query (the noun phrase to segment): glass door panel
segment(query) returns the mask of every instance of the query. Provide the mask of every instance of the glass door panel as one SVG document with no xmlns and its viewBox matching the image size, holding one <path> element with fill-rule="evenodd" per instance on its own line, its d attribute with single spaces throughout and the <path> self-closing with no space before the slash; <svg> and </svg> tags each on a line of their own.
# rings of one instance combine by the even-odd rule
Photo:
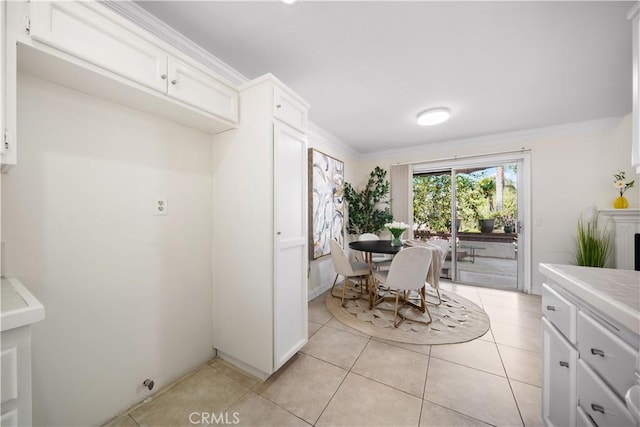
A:
<svg viewBox="0 0 640 427">
<path fill-rule="evenodd" d="M 518 258 L 517 253 L 518 231 L 518 163 L 508 163 L 489 166 L 481 165 L 470 168 L 452 170 L 455 186 L 452 192 L 452 215 L 460 225 L 454 232 L 455 245 L 452 244 L 452 279 L 456 282 L 514 290 L 518 290 Z"/>
</svg>

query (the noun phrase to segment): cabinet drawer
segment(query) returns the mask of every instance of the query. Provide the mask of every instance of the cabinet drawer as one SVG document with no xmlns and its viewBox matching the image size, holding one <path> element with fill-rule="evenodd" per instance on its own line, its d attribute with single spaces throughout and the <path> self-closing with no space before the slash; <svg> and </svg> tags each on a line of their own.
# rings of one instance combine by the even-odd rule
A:
<svg viewBox="0 0 640 427">
<path fill-rule="evenodd" d="M 578 315 L 578 348 L 581 358 L 609 384 L 621 399 L 634 382 L 635 378 L 634 372 L 637 353 L 633 348 L 612 333 L 590 316 L 581 311 Z"/>
<path fill-rule="evenodd" d="M 63 1 L 59 2 L 31 1 L 31 26 L 30 35 L 34 39 L 68 53 L 81 59 L 162 92 L 166 92 L 167 55 L 160 49 L 114 21 L 98 13 L 80 2 Z"/>
<path fill-rule="evenodd" d="M 562 296 L 546 284 L 542 284 L 542 310 L 546 318 L 572 343 L 576 344 L 577 307 Z"/>
<path fill-rule="evenodd" d="M 274 87 L 274 116 L 284 122 L 305 133 L 306 133 L 308 124 L 308 109 L 304 104 L 278 87 Z"/>
<path fill-rule="evenodd" d="M 578 397 L 579 405 L 586 414 L 589 415 L 598 426 L 617 427 L 615 426 L 626 427 L 636 425 L 623 402 L 614 393 L 583 360 L 578 360 Z"/>
<path fill-rule="evenodd" d="M 577 407 L 577 413 L 576 426 L 579 427 L 599 427 L 594 424 L 594 423 L 592 419 L 579 407 Z"/>
</svg>

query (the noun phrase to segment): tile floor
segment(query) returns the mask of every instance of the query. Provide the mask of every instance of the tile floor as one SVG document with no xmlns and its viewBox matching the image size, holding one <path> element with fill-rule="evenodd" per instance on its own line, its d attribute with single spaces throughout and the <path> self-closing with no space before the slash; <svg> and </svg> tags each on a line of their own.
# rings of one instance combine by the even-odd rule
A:
<svg viewBox="0 0 640 427">
<path fill-rule="evenodd" d="M 499 290 L 442 283 L 442 287 L 458 293 L 482 306 L 491 318 L 491 330 L 482 337 L 471 342 L 451 345 L 412 345 L 381 341 L 354 330 L 337 321 L 326 309 L 323 295 L 309 302 L 309 342 L 292 360 L 265 382 L 256 381 L 219 359 L 214 359 L 149 402 L 135 407 L 128 413 L 110 422 L 108 427 L 125 426 L 234 425 L 245 426 L 483 426 L 541 426 L 541 297 Z"/>
</svg>

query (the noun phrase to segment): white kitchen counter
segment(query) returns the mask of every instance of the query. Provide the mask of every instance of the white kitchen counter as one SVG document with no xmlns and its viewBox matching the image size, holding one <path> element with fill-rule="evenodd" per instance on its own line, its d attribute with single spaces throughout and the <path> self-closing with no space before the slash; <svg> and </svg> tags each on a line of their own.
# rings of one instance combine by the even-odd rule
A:
<svg viewBox="0 0 640 427">
<path fill-rule="evenodd" d="M 12 329 L 31 324 L 44 319 L 44 307 L 17 279 L 10 277 L 1 279 L 1 304 L 0 311 L 1 315 L 0 319 L 1 329 L 2 332 Z"/>
<path fill-rule="evenodd" d="M 628 328 L 636 334 L 640 334 L 640 272 L 631 270 L 610 269 L 554 264 L 540 264 L 539 269 L 544 275 L 554 280 L 558 285 L 599 311 Z"/>
</svg>

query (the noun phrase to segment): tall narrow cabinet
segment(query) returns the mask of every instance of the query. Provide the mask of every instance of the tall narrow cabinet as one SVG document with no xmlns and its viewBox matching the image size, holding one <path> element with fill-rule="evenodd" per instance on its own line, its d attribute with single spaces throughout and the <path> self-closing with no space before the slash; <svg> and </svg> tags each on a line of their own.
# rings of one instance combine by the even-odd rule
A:
<svg viewBox="0 0 640 427">
<path fill-rule="evenodd" d="M 308 105 L 272 76 L 266 75 L 240 87 L 240 127 L 216 136 L 214 143 L 214 256 L 214 344 L 219 356 L 261 378 L 266 378 L 293 356 L 307 341 L 307 148 L 306 137 Z"/>
</svg>

